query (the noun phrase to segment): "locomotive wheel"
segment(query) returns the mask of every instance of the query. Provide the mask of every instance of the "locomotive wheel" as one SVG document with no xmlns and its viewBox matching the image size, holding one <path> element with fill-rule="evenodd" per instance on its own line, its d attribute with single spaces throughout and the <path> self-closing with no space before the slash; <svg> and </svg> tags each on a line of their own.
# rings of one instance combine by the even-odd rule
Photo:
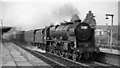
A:
<svg viewBox="0 0 120 68">
<path fill-rule="evenodd" d="M 65 53 L 62 51 L 61 54 L 62 58 L 63 57 Z"/>
<path fill-rule="evenodd" d="M 43 44 L 43 50 L 46 50 L 46 48 Z"/>
<path fill-rule="evenodd" d="M 90 54 L 88 53 L 84 53 L 84 56 L 86 60 L 89 59 Z"/>
<path fill-rule="evenodd" d="M 65 53 L 63 51 L 59 51 L 60 55 L 59 56 L 63 57 Z"/>
<path fill-rule="evenodd" d="M 56 55 L 59 55 L 59 50 L 56 50 Z"/>
<path fill-rule="evenodd" d="M 78 58 L 81 59 L 82 58 L 82 54 L 79 54 Z"/>
<path fill-rule="evenodd" d="M 53 43 L 50 43 L 48 49 L 50 53 L 53 53 L 52 44 Z"/>
<path fill-rule="evenodd" d="M 58 54 L 60 56 L 62 56 L 62 53 L 59 49 Z"/>
<path fill-rule="evenodd" d="M 74 52 L 73 52 L 72 56 L 72 60 L 76 61 L 78 57 L 78 54 Z"/>
<path fill-rule="evenodd" d="M 94 58 L 95 58 L 93 53 L 90 53 L 90 57 L 88 57 L 92 60 L 94 60 Z"/>
<path fill-rule="evenodd" d="M 68 53 L 66 51 L 64 57 L 68 59 L 69 57 Z"/>
<path fill-rule="evenodd" d="M 52 51 L 55 52 L 53 53 L 57 55 L 57 50 Z"/>
<path fill-rule="evenodd" d="M 51 53 L 54 51 L 50 48 L 49 51 Z"/>
<path fill-rule="evenodd" d="M 52 53 L 55 54 L 55 50 L 54 49 Z"/>
<path fill-rule="evenodd" d="M 40 44 L 40 47 L 43 51 L 43 46 L 44 45 Z"/>
</svg>

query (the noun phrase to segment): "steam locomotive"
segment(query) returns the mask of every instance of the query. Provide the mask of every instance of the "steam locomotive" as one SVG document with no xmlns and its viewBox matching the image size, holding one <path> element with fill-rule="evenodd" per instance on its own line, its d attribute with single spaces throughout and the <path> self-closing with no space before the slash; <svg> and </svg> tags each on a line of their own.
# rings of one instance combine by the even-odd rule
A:
<svg viewBox="0 0 120 68">
<path fill-rule="evenodd" d="M 23 39 L 24 38 L 25 42 L 26 42 L 34 46 L 38 46 L 37 47 L 57 55 L 62 56 L 60 57 L 70 58 L 75 61 L 84 58 L 82 59 L 86 59 L 86 60 L 94 57 L 94 52 L 95 54 L 98 50 L 98 47 L 95 46 L 95 38 L 94 40 L 95 32 L 95 28 L 93 28 L 93 27 L 89 22 L 94 21 L 92 20 L 95 20 L 88 17 L 92 17 L 88 15 L 90 14 L 88 14 L 86 18 L 89 18 L 87 19 L 86 19 L 82 22 L 80 18 L 76 15 L 73 16 L 71 20 L 71 22 L 68 22 L 62 23 L 59 25 L 51 25 L 42 29 L 38 29 L 34 30 L 26 31 L 22 34 Z M 24 33 L 24 37 L 23 36 Z M 90 18 L 90 21 L 89 20 Z"/>
</svg>

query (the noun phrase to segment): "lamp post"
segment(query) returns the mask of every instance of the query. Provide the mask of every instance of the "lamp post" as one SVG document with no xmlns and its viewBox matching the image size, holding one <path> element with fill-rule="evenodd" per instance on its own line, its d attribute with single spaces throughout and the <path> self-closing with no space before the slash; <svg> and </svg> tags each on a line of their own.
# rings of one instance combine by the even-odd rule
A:
<svg viewBox="0 0 120 68">
<path fill-rule="evenodd" d="M 110 40 L 110 47 L 112 51 L 112 47 L 113 37 L 112 38 L 113 30 L 113 16 L 115 15 L 111 14 L 106 14 L 106 19 L 110 19 L 107 17 L 110 16 L 112 17 L 111 22 L 111 27 L 110 31 L 111 29 Z"/>
<path fill-rule="evenodd" d="M 2 34 L 2 28 L 3 22 L 1 18 L 0 21 L 1 26 L 0 33 L 0 38 Z"/>
<path fill-rule="evenodd" d="M 0 33 L 0 42 L 1 40 L 0 45 L 0 53 L 1 51 L 0 55 L 1 53 L 0 60 L 0 64 L 2 64 L 2 60 L 1 62 L 2 58 L 2 22 L 3 22 L 1 18 L 0 21 L 1 26 Z M 3 66 L 1 65 L 0 65 L 1 68 Z"/>
<path fill-rule="evenodd" d="M 0 23 L 2 24 L 2 19 L 0 19 Z"/>
<path fill-rule="evenodd" d="M 2 27 L 3 23 L 2 19 L 0 19 L 1 29 L 1 34 L 2 32 Z"/>
<path fill-rule="evenodd" d="M 1 18 L 0 21 L 1 26 L 0 33 L 0 39 L 2 42 L 2 37 L 1 39 L 2 35 L 2 23 L 3 25 L 2 21 L 3 22 Z"/>
</svg>

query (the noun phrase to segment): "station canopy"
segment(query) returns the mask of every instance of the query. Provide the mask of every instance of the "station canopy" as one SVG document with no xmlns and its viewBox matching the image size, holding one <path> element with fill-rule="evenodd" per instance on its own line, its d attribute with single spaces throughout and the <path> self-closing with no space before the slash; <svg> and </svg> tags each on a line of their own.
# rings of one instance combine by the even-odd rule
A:
<svg viewBox="0 0 120 68">
<path fill-rule="evenodd" d="M 0 33 L 2 33 L 2 34 L 7 32 L 13 27 L 5 26 L 1 26 L 0 29 Z"/>
</svg>

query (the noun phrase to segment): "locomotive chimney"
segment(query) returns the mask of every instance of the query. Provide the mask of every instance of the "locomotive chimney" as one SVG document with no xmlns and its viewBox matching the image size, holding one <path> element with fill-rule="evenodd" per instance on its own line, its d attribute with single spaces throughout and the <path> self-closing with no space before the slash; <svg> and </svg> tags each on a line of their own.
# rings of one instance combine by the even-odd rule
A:
<svg viewBox="0 0 120 68">
<path fill-rule="evenodd" d="M 71 20 L 69 21 L 74 22 L 81 22 L 81 20 L 77 14 L 74 14 L 71 18 Z"/>
</svg>

